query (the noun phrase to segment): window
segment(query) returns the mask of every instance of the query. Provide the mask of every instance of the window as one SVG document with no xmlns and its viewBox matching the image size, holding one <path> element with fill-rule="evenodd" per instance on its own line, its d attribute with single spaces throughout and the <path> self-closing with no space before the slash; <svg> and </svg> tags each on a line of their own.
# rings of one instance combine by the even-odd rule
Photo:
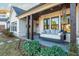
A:
<svg viewBox="0 0 79 59">
<path fill-rule="evenodd" d="M 49 29 L 50 25 L 50 19 L 48 18 L 49 19 L 44 19 L 44 29 Z"/>
<path fill-rule="evenodd" d="M 11 31 L 17 31 L 17 23 L 16 22 L 12 22 L 11 27 Z"/>
<path fill-rule="evenodd" d="M 62 19 L 62 25 L 61 23 L 62 27 L 62 31 L 63 30 L 67 32 L 70 32 L 70 16 L 68 15 L 67 14 L 66 19 Z"/>
<path fill-rule="evenodd" d="M 51 29 L 58 30 L 59 28 L 59 17 L 53 17 L 55 18 L 51 18 Z"/>
</svg>

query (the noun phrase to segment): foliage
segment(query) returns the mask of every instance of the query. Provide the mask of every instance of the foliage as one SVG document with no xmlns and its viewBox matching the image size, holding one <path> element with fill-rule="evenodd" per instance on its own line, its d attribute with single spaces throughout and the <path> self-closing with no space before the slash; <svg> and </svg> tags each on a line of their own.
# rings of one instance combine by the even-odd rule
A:
<svg viewBox="0 0 79 59">
<path fill-rule="evenodd" d="M 50 22 L 54 25 L 56 25 L 56 22 L 54 21 Z"/>
<path fill-rule="evenodd" d="M 54 55 L 57 56 L 64 56 L 68 55 L 68 53 L 64 51 L 61 47 L 55 46 L 53 46 L 52 49 L 54 51 Z"/>
<path fill-rule="evenodd" d="M 21 54 L 19 50 L 18 48 L 17 50 L 17 47 L 18 41 L 14 41 L 10 43 L 6 43 L 2 45 L 0 45 L 0 56 L 21 56 Z"/>
<path fill-rule="evenodd" d="M 27 41 L 23 44 L 23 48 L 25 49 L 25 54 L 30 55 L 33 56 L 31 55 L 36 55 L 40 50 L 40 44 L 36 41 Z M 27 54 L 27 53 L 28 53 L 29 54 Z"/>
<path fill-rule="evenodd" d="M 68 55 L 67 52 L 64 51 L 61 47 L 55 46 L 48 48 L 50 47 L 41 47 L 39 43 L 39 42 L 32 40 L 34 41 L 26 41 L 23 45 L 24 52 L 26 55 L 35 56 L 64 56 Z"/>
<path fill-rule="evenodd" d="M 51 48 L 45 47 L 46 48 L 41 48 L 41 50 L 39 54 L 37 55 L 44 56 L 54 56 L 54 55 L 53 51 L 54 52 Z M 53 53 L 53 54 L 52 54 L 52 53 Z"/>
<path fill-rule="evenodd" d="M 74 46 L 73 43 L 70 43 L 69 46 L 69 55 L 71 56 L 75 56 L 79 55 L 79 45 L 74 43 Z M 72 47 L 72 45 L 73 45 L 73 46 Z"/>
<path fill-rule="evenodd" d="M 40 55 L 45 56 L 67 56 L 68 55 L 67 52 L 66 52 L 63 50 L 61 50 L 63 49 L 57 46 L 53 46 L 52 48 L 47 48 L 49 47 L 43 48 L 41 48 L 41 50 Z"/>
<path fill-rule="evenodd" d="M 4 35 L 8 37 L 14 37 L 13 33 L 8 30 L 10 29 L 5 29 L 3 32 Z"/>
</svg>

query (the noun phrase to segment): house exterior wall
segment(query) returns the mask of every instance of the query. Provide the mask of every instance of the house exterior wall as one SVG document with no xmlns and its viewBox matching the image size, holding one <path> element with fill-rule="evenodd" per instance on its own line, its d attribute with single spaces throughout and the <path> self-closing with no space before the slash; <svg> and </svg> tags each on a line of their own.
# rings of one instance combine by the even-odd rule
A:
<svg viewBox="0 0 79 59">
<path fill-rule="evenodd" d="M 59 18 L 59 31 L 61 28 L 61 24 L 60 26 L 62 12 L 61 10 L 47 14 L 43 15 L 42 14 L 39 18 L 39 28 L 38 32 L 41 33 L 43 30 L 43 21 L 45 18 L 49 18 L 58 16 Z M 79 3 L 78 6 L 76 8 L 76 27 L 77 25 L 76 29 L 77 27 L 77 34 L 79 34 Z M 66 10 L 66 14 L 70 14 L 70 8 L 69 8 L 67 9 Z"/>
<path fill-rule="evenodd" d="M 10 32 L 13 32 L 15 34 L 13 35 L 19 36 L 19 20 L 16 16 L 16 14 L 14 10 L 12 9 L 11 13 L 12 11 L 11 15 L 10 22 Z M 12 22 L 16 22 L 17 24 L 17 31 L 12 31 L 11 26 L 12 26 Z"/>
<path fill-rule="evenodd" d="M 39 29 L 39 33 L 40 33 L 44 30 L 43 27 L 43 21 L 45 18 L 49 18 L 58 16 L 59 18 L 59 31 L 61 28 L 60 24 L 61 20 L 62 11 L 60 10 L 58 11 L 47 14 L 43 15 L 42 14 L 39 18 L 39 28 L 42 28 L 40 29 Z M 70 8 L 66 9 L 66 14 L 70 14 L 70 9 L 68 9 Z"/>
<path fill-rule="evenodd" d="M 13 32 L 14 35 L 18 37 L 25 36 L 26 36 L 26 30 L 27 32 L 26 27 L 26 19 L 18 19 L 16 16 L 16 11 L 15 13 L 14 9 L 11 10 L 12 14 L 11 12 L 10 23 L 10 32 Z M 16 27 L 17 25 L 17 30 L 16 31 L 12 31 L 12 23 L 15 22 L 17 23 Z"/>
<path fill-rule="evenodd" d="M 39 25 L 38 21 L 34 20 L 34 33 L 37 33 L 38 35 L 39 31 Z"/>
<path fill-rule="evenodd" d="M 26 25 L 26 23 L 27 25 L 26 20 L 19 20 L 19 36 L 24 36 L 25 37 L 27 33 L 27 29 Z"/>
</svg>

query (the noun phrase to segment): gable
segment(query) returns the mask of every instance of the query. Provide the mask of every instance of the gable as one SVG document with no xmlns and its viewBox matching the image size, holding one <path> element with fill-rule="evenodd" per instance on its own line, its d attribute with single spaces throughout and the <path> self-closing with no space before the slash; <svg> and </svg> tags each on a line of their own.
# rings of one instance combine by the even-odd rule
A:
<svg viewBox="0 0 79 59">
<path fill-rule="evenodd" d="M 23 13 L 24 12 L 26 11 L 22 9 L 14 6 L 11 7 L 14 9 L 14 10 L 16 14 L 16 16 L 17 16 Z"/>
</svg>

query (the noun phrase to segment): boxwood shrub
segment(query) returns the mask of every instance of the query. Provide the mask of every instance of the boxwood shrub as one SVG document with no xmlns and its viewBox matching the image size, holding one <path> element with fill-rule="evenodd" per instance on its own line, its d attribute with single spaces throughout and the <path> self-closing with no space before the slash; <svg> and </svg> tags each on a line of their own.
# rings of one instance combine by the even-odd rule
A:
<svg viewBox="0 0 79 59">
<path fill-rule="evenodd" d="M 68 53 L 64 51 L 61 47 L 55 46 L 54 46 L 51 48 L 47 47 L 43 48 L 41 48 L 41 50 L 39 54 L 41 56 L 67 56 L 68 54 Z"/>
<path fill-rule="evenodd" d="M 41 48 L 41 49 L 38 55 L 41 56 L 54 56 L 54 52 L 53 54 L 54 51 L 50 48 L 46 47 L 45 48 Z"/>
<path fill-rule="evenodd" d="M 53 46 L 52 49 L 54 51 L 54 55 L 57 56 L 64 56 L 68 55 L 68 53 L 62 49 L 62 48 L 57 46 Z"/>
<path fill-rule="evenodd" d="M 24 50 L 24 53 L 31 56 L 37 55 L 40 50 L 40 45 L 38 41 L 33 41 L 35 40 L 31 41 L 28 41 L 24 42 L 23 46 Z"/>
<path fill-rule="evenodd" d="M 34 56 L 67 56 L 68 54 L 68 53 L 64 51 L 61 47 L 56 46 L 50 47 L 41 47 L 38 41 L 33 41 L 35 40 L 31 41 L 28 41 L 24 42 L 23 47 L 25 55 Z"/>
</svg>

